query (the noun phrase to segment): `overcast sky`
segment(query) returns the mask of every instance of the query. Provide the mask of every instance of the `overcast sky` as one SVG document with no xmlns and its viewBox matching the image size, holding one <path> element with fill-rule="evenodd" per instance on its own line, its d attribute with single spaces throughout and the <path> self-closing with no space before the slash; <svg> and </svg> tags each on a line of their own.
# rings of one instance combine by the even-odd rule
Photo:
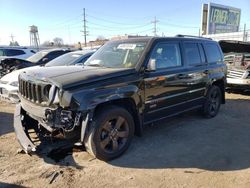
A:
<svg viewBox="0 0 250 188">
<path fill-rule="evenodd" d="M 83 30 L 83 8 L 86 8 L 87 29 L 89 33 L 87 40 L 94 40 L 99 36 L 103 36 L 107 38 L 116 35 L 133 34 L 146 35 L 152 35 L 153 27 L 152 22 L 155 16 L 158 21 L 157 26 L 157 34 L 169 36 L 180 33 L 197 35 L 199 31 L 201 20 L 201 9 L 202 3 L 209 3 L 209 1 L 199 0 L 190 0 L 186 1 L 180 0 L 156 0 L 152 1 L 140 0 L 125 0 L 121 1 L 117 0 L 74 0 L 68 1 L 50 0 L 0 0 L 0 45 L 9 44 L 11 33 L 14 37 L 14 40 L 18 41 L 20 45 L 29 45 L 29 26 L 34 25 L 38 26 L 39 34 L 41 43 L 48 40 L 51 41 L 56 37 L 62 37 L 65 43 L 76 43 L 79 41 L 83 42 L 84 39 L 80 30 Z M 250 0 L 214 0 L 213 3 L 235 7 L 241 9 L 241 30 L 246 22 L 247 28 L 250 29 Z"/>
</svg>

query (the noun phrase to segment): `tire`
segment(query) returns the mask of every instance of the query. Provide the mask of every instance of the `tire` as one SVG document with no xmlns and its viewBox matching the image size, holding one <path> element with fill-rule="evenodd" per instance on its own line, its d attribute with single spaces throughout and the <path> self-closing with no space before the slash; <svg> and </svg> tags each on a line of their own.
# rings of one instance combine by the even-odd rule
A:
<svg viewBox="0 0 250 188">
<path fill-rule="evenodd" d="M 99 112 L 94 116 L 93 120 L 90 125 L 90 130 L 87 134 L 84 141 L 85 146 L 88 153 L 101 160 L 108 161 L 118 157 L 126 151 L 130 144 L 134 133 L 134 122 L 133 118 L 129 112 L 123 108 L 116 106 L 108 106 Z"/>
<path fill-rule="evenodd" d="M 207 93 L 206 99 L 204 104 L 203 107 L 203 113 L 207 118 L 211 118 L 216 116 L 218 114 L 220 107 L 222 99 L 222 96 L 221 91 L 219 87 L 215 85 L 212 85 L 209 89 Z"/>
</svg>

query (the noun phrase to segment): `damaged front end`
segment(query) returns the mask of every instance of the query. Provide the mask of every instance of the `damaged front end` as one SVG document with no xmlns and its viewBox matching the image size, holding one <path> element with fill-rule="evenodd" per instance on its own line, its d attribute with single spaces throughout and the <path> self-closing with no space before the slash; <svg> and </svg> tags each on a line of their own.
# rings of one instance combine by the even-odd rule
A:
<svg viewBox="0 0 250 188">
<path fill-rule="evenodd" d="M 86 129 L 87 123 L 87 112 L 77 111 L 77 105 L 73 100 L 69 100 L 69 105 L 63 107 L 60 105 L 63 95 L 56 86 L 46 83 L 36 83 L 21 79 L 19 79 L 19 96 L 21 100 L 21 103 L 17 105 L 16 110 L 14 117 L 14 125 L 16 136 L 23 149 L 26 153 L 30 153 L 36 151 L 38 146 L 47 138 L 52 139 L 58 139 L 65 138 L 73 140 L 75 142 L 82 140 L 81 135 L 84 135 Z"/>
</svg>

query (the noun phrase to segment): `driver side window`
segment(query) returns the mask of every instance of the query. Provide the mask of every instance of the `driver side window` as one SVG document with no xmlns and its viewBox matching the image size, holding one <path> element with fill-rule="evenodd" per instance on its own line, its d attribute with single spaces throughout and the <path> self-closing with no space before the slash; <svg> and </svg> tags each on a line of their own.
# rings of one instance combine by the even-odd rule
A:
<svg viewBox="0 0 250 188">
<path fill-rule="evenodd" d="M 160 43 L 156 45 L 151 55 L 150 59 L 154 59 L 156 64 L 156 69 L 161 69 L 175 67 L 181 66 L 181 58 L 179 44 L 177 43 Z"/>
</svg>

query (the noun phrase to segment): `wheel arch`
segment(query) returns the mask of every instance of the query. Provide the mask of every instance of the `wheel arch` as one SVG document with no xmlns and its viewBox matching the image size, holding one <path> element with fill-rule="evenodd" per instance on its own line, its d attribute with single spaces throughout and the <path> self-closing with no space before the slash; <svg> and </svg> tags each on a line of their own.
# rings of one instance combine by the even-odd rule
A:
<svg viewBox="0 0 250 188">
<path fill-rule="evenodd" d="M 212 85 L 214 85 L 219 87 L 221 91 L 222 101 L 221 100 L 222 104 L 225 104 L 225 81 L 222 79 L 218 80 L 217 80 L 212 83 Z"/>
<path fill-rule="evenodd" d="M 135 135 L 140 136 L 142 135 L 142 118 L 141 118 L 135 102 L 132 98 L 119 98 L 121 99 L 117 99 L 109 101 L 104 102 L 97 105 L 93 110 L 93 116 L 98 113 L 102 110 L 106 108 L 106 107 L 110 105 L 117 106 L 121 107 L 127 110 L 132 116 L 134 121 L 135 127 Z"/>
</svg>

